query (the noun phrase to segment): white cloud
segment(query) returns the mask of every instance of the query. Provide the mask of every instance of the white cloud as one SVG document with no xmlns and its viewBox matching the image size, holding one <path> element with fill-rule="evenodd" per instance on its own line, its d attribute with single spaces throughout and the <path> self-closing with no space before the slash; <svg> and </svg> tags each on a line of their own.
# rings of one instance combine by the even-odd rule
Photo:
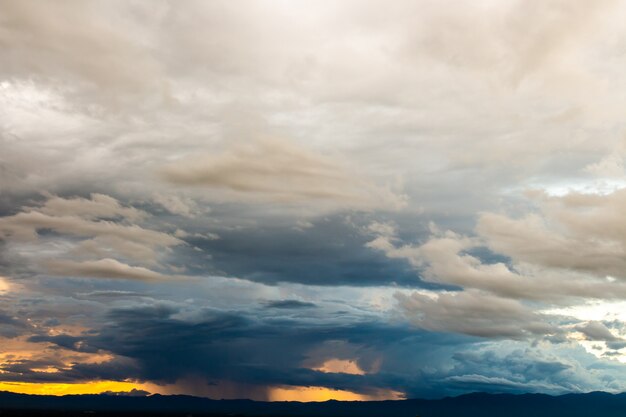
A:
<svg viewBox="0 0 626 417">
<path fill-rule="evenodd" d="M 483 237 L 490 248 L 497 252 L 509 256 L 515 260 L 551 268 L 559 268 L 593 274 L 603 278 L 610 276 L 624 279 L 626 268 L 626 223 L 622 221 L 623 213 L 626 208 L 626 189 L 621 189 L 606 195 L 595 195 L 572 193 L 559 197 L 552 197 L 542 194 L 533 194 L 540 207 L 540 213 L 529 214 L 520 218 L 512 218 L 502 214 L 485 213 L 480 216 L 477 227 L 478 233 Z"/>
<path fill-rule="evenodd" d="M 211 210 L 207 207 L 201 210 L 196 202 L 190 198 L 181 197 L 174 195 L 154 194 L 152 198 L 153 200 L 164 208 L 170 213 L 192 218 L 201 212 L 207 213 Z"/>
<path fill-rule="evenodd" d="M 513 262 L 512 266 L 500 261 L 488 263 L 467 252 L 483 247 L 490 242 L 477 237 L 472 238 L 449 231 L 443 232 L 431 227 L 434 233 L 426 242 L 416 245 L 398 243 L 392 228 L 382 228 L 376 224 L 371 229 L 380 234 L 365 246 L 383 252 L 389 258 L 406 260 L 415 268 L 423 280 L 435 283 L 456 285 L 464 288 L 477 289 L 490 292 L 501 297 L 549 302 L 565 302 L 567 298 L 578 299 L 590 298 L 605 299 L 626 297 L 626 283 L 608 281 L 604 276 L 596 277 L 578 273 L 566 273 L 551 270 L 546 265 L 521 262 Z M 504 227 L 494 227 L 503 235 L 516 239 L 532 230 L 528 227 L 521 231 L 508 229 Z M 497 253 L 512 254 L 507 251 L 501 251 L 499 247 L 494 247 Z M 528 241 L 529 248 L 538 248 Z"/>
<path fill-rule="evenodd" d="M 396 294 L 400 310 L 416 325 L 427 330 L 460 333 L 481 337 L 521 339 L 529 337 L 551 335 L 560 333 L 558 327 L 549 324 L 546 316 L 542 316 L 518 301 L 494 296 L 473 290 L 454 293 L 440 293 L 434 296 L 430 296 L 418 293 L 407 295 L 400 293 Z"/>
</svg>

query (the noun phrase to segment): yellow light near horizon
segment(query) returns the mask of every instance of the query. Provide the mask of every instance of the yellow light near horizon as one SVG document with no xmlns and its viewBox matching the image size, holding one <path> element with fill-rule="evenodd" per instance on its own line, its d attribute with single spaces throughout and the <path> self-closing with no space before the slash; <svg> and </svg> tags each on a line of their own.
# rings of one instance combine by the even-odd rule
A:
<svg viewBox="0 0 626 417">
<path fill-rule="evenodd" d="M 127 392 L 133 389 L 141 389 L 140 385 L 132 382 L 116 381 L 93 381 L 81 383 L 39 383 L 17 382 L 4 382 L 0 381 L 0 391 L 5 391 L 24 394 L 49 395 L 59 396 L 64 395 L 93 394 L 98 394 L 109 391 L 116 392 Z"/>
<path fill-rule="evenodd" d="M 336 390 L 323 387 L 279 387 L 271 388 L 268 394 L 268 401 L 288 401 L 311 402 L 318 402 L 331 400 L 346 401 L 362 401 L 385 400 L 394 400 L 403 399 L 404 395 L 400 392 L 389 390 L 379 390 L 373 395 L 360 394 L 344 390 Z"/>
<path fill-rule="evenodd" d="M 176 394 L 185 394 L 184 390 L 179 392 L 170 392 L 166 387 L 148 383 L 137 383 L 125 381 L 93 381 L 78 383 L 40 383 L 0 381 L 0 391 L 4 391 L 22 394 L 59 396 L 68 395 L 100 394 L 106 392 L 129 392 L 135 389 L 167 395 Z M 357 393 L 345 390 L 338 390 L 315 386 L 310 387 L 302 386 L 269 388 L 266 398 L 258 400 L 272 401 L 322 402 L 330 400 L 347 401 L 400 400 L 405 398 L 402 393 L 390 390 L 378 390 L 369 395 Z M 220 396 L 207 396 L 211 398 L 220 398 Z"/>
<path fill-rule="evenodd" d="M 322 387 L 286 387 L 284 388 L 272 388 L 269 393 L 268 398 L 269 401 L 297 401 L 302 402 L 325 401 L 331 400 L 350 401 L 365 401 L 369 398 L 366 396 L 348 391 L 340 390 L 335 390 Z"/>
</svg>

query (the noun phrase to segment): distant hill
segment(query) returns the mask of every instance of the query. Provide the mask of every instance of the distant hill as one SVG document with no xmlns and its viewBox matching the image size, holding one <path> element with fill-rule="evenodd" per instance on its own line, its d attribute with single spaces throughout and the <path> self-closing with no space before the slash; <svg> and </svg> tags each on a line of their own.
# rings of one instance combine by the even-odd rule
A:
<svg viewBox="0 0 626 417">
<path fill-rule="evenodd" d="M 626 394 L 612 394 L 601 392 L 555 396 L 539 394 L 525 394 L 521 395 L 476 393 L 435 400 L 419 400 L 352 402 L 331 401 L 315 403 L 283 402 L 259 402 L 247 400 L 217 400 L 188 396 L 169 396 L 155 395 L 144 397 L 133 397 L 102 395 L 42 396 L 0 392 L 0 417 L 42 416 L 80 416 L 85 417 L 124 416 L 209 416 L 326 417 L 504 417 L 621 417 L 626 416 Z"/>
</svg>

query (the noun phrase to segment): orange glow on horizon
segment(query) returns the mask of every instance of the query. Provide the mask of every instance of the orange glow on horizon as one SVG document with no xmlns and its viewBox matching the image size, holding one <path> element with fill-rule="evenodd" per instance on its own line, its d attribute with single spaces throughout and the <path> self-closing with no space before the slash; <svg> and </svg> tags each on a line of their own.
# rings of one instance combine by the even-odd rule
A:
<svg viewBox="0 0 626 417">
<path fill-rule="evenodd" d="M 74 364 L 78 363 L 83 364 L 95 364 L 110 361 L 115 357 L 112 354 L 105 352 L 90 353 L 73 351 L 68 349 L 55 347 L 53 344 L 46 342 L 41 343 L 37 342 L 30 342 L 27 335 L 12 338 L 0 337 L 0 366 L 5 364 L 18 363 L 21 361 L 37 361 L 54 363 L 54 365 L 43 367 L 32 368 L 31 371 L 35 372 L 56 373 L 62 368 L 69 368 Z M 0 374 L 0 383 L 2 376 L 1 371 Z M 47 334 L 56 334 L 50 332 Z"/>
<path fill-rule="evenodd" d="M 67 395 L 100 394 L 108 391 L 113 392 L 128 392 L 134 389 L 145 390 L 153 392 L 151 384 L 142 384 L 124 381 L 91 381 L 80 383 L 38 383 L 16 382 L 0 382 L 0 391 L 6 391 L 16 393 L 36 395 L 49 395 L 58 396 Z M 267 401 L 321 402 L 330 400 L 349 401 L 396 400 L 405 398 L 402 393 L 390 390 L 379 390 L 374 395 L 360 394 L 345 390 L 336 390 L 323 387 L 274 387 L 269 389 Z M 167 391 L 162 394 L 168 395 Z"/>
<path fill-rule="evenodd" d="M 0 391 L 4 391 L 23 394 L 60 396 L 69 395 L 100 394 L 106 392 L 129 392 L 134 389 L 166 395 L 179 394 L 193 395 L 216 399 L 224 397 L 216 393 L 209 395 L 189 392 L 183 389 L 175 389 L 176 385 L 163 386 L 150 383 L 137 383 L 129 381 L 92 381 L 76 383 L 41 383 L 19 382 L 0 382 Z M 287 401 L 310 402 L 321 402 L 330 400 L 347 401 L 401 400 L 405 398 L 401 392 L 381 389 L 369 394 L 361 394 L 345 390 L 338 390 L 316 386 L 285 386 L 283 387 L 266 387 L 266 398 L 250 398 L 262 401 Z M 247 394 L 231 398 L 248 398 Z"/>
<path fill-rule="evenodd" d="M 400 392 L 389 390 L 378 390 L 374 395 L 360 394 L 344 390 L 336 390 L 323 387 L 280 387 L 276 388 L 271 388 L 268 395 L 268 401 L 287 401 L 310 402 L 321 402 L 330 400 L 347 401 L 362 401 L 385 400 L 396 400 L 403 399 L 404 395 Z"/>
<path fill-rule="evenodd" d="M 91 381 L 80 383 L 39 383 L 17 382 L 0 382 L 0 391 L 5 391 L 24 394 L 47 395 L 53 395 L 57 396 L 66 395 L 93 394 L 98 394 L 109 391 L 114 392 L 128 392 L 134 389 L 141 389 L 141 385 L 132 382 L 118 381 Z"/>
</svg>

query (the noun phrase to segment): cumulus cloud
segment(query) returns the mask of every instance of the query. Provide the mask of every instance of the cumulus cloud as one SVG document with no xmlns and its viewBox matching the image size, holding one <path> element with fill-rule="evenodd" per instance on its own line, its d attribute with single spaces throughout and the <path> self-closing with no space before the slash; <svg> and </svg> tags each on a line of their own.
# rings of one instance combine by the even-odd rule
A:
<svg viewBox="0 0 626 417">
<path fill-rule="evenodd" d="M 499 337 L 517 339 L 555 334 L 560 332 L 559 328 L 548 323 L 547 317 L 536 313 L 530 308 L 517 301 L 488 295 L 477 291 L 468 290 L 456 293 L 442 293 L 434 295 L 415 293 L 408 295 L 400 293 L 396 294 L 400 309 L 413 323 L 422 328 L 434 331 L 441 331 L 461 333 L 481 337 Z"/>
<path fill-rule="evenodd" d="M 125 207 L 112 197 L 98 194 L 93 194 L 90 199 L 50 196 L 44 203 L 36 207 L 26 207 L 19 213 L 8 216 L 0 217 L 0 237 L 13 246 L 33 245 L 37 248 L 52 244 L 53 249 L 46 258 L 44 250 L 40 252 L 32 248 L 21 253 L 28 253 L 35 264 L 39 263 L 43 265 L 45 270 L 52 274 L 118 278 L 151 279 L 162 279 L 163 275 L 145 268 L 145 265 L 159 266 L 163 255 L 173 247 L 182 244 L 181 240 L 169 234 L 142 227 L 134 223 L 147 217 L 147 213 L 132 207 Z M 141 265 L 131 266 L 119 261 L 129 259 Z M 52 237 L 47 236 L 52 231 Z"/>
<path fill-rule="evenodd" d="M 119 201 L 110 196 L 102 194 L 92 194 L 89 199 L 80 197 L 68 198 L 64 198 L 54 195 L 50 195 L 43 205 L 37 208 L 38 212 L 51 216 L 76 216 L 87 219 L 102 219 L 106 218 L 110 219 L 119 217 L 132 221 L 137 221 L 147 217 L 148 214 L 141 210 L 131 207 L 122 206 Z"/>
<path fill-rule="evenodd" d="M 567 274 L 546 269 L 550 265 L 510 263 L 499 260 L 491 261 L 482 259 L 470 253 L 487 245 L 499 254 L 513 255 L 511 251 L 502 250 L 500 246 L 494 245 L 485 232 L 484 223 L 479 223 L 478 230 L 488 239 L 464 236 L 451 231 L 442 232 L 431 224 L 431 237 L 422 244 L 403 244 L 397 240 L 395 228 L 374 223 L 368 228 L 376 237 L 365 246 L 383 252 L 389 258 L 406 260 L 419 272 L 424 280 L 441 284 L 447 284 L 491 292 L 501 297 L 549 302 L 559 302 L 566 298 L 622 298 L 626 296 L 626 286 L 620 282 L 612 282 L 602 277 L 591 277 L 581 274 Z M 501 236 L 505 236 L 515 240 L 522 239 L 523 233 L 530 233 L 528 228 L 512 231 L 501 224 L 493 229 Z M 529 240 L 527 248 L 540 256 L 546 255 L 536 247 L 546 243 L 544 240 L 536 246 Z M 554 245 L 555 250 L 562 250 L 562 246 Z M 483 220 L 492 216 L 485 214 Z"/>
<path fill-rule="evenodd" d="M 436 293 L 416 292 L 410 295 L 400 293 L 396 295 L 399 310 L 415 324 L 422 328 L 435 331 L 454 332 L 483 337 L 520 338 L 548 336 L 548 339 L 563 340 L 567 330 L 550 322 L 555 318 L 538 312 L 538 306 L 576 303 L 576 300 L 622 298 L 626 295 L 625 288 L 622 282 L 579 272 L 564 272 L 550 264 L 533 263 L 527 258 L 518 259 L 513 252 L 491 244 L 490 237 L 480 223 L 478 229 L 480 236 L 470 237 L 447 231 L 442 231 L 430 224 L 431 236 L 422 244 L 405 244 L 398 236 L 398 229 L 390 224 L 373 223 L 367 229 L 375 238 L 367 243 L 367 247 L 384 253 L 388 258 L 405 260 L 427 281 L 460 287 L 463 291 Z M 610 349 L 622 348 L 621 338 L 611 336 L 611 332 L 600 323 L 592 322 L 575 328 L 591 340 L 602 340 L 611 343 Z M 514 240 L 529 232 L 520 225 L 514 230 L 504 227 L 493 227 L 494 233 Z M 527 248 L 542 257 L 545 239 L 535 247 L 529 238 Z M 477 254 L 486 245 L 496 253 Z M 498 253 L 512 256 L 512 260 L 498 258 Z M 558 245 L 552 245 L 557 251 L 562 248 Z M 490 218 L 485 213 L 481 219 Z"/>
<path fill-rule="evenodd" d="M 571 193 L 561 197 L 549 196 L 542 193 L 532 195 L 539 202 L 540 212 L 517 218 L 512 218 L 503 214 L 485 213 L 480 216 L 477 227 L 477 232 L 485 237 L 487 243 L 493 250 L 511 257 L 517 260 L 552 268 L 560 268 L 593 274 L 603 278 L 607 276 L 623 279 L 626 268 L 626 228 L 620 219 L 626 207 L 626 189 L 620 189 L 606 195 Z"/>
<path fill-rule="evenodd" d="M 140 227 L 136 225 L 126 225 L 105 220 L 94 221 L 76 216 L 51 216 L 40 212 L 35 209 L 22 212 L 12 216 L 3 217 L 0 221 L 0 225 L 4 238 L 12 238 L 26 240 L 37 238 L 39 230 L 50 230 L 79 237 L 101 236 L 118 240 L 129 240 L 137 243 L 162 247 L 166 247 L 181 243 L 178 239 L 169 235 Z"/>
<path fill-rule="evenodd" d="M 190 198 L 182 198 L 175 195 L 154 194 L 152 199 L 164 208 L 170 213 L 188 217 L 193 217 L 200 212 L 200 210 L 196 202 Z M 210 210 L 204 209 L 205 212 Z"/>
</svg>

